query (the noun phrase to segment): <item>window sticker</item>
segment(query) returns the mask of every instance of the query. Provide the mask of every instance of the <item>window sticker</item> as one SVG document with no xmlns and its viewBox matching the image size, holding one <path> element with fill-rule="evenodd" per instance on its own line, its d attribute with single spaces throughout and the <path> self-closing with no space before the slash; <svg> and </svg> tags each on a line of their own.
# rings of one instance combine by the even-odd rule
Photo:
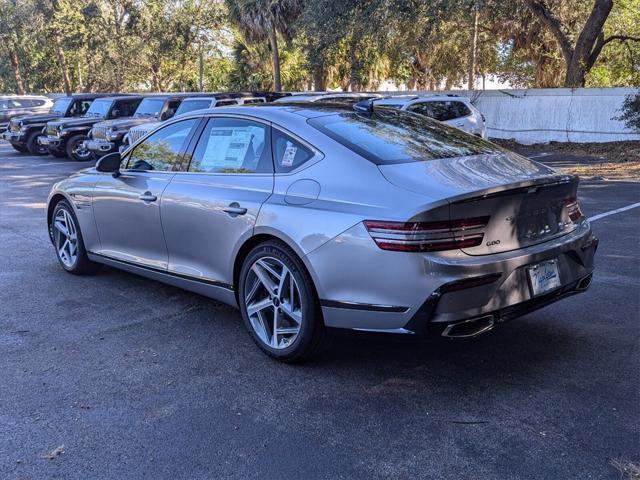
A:
<svg viewBox="0 0 640 480">
<path fill-rule="evenodd" d="M 202 159 L 201 165 L 209 169 L 238 169 L 242 167 L 254 135 L 245 128 L 213 127 L 211 130 L 210 137 Z"/>
<path fill-rule="evenodd" d="M 292 142 L 287 142 L 287 146 L 284 152 L 283 156 L 281 160 L 281 166 L 286 167 L 290 167 L 293 165 L 294 161 L 298 148 L 291 143 Z"/>
</svg>

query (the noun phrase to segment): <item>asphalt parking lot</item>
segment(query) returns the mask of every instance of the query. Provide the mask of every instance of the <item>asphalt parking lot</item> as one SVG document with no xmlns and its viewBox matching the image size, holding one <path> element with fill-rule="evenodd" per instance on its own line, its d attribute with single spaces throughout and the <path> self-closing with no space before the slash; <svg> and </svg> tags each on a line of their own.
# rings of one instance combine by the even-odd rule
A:
<svg viewBox="0 0 640 480">
<path fill-rule="evenodd" d="M 611 460 L 640 461 L 639 317 L 640 297 L 640 207 L 598 219 L 592 226 L 601 241 L 592 289 L 505 325 L 475 340 L 457 341 L 435 338 L 415 342 L 368 336 L 337 338 L 325 356 L 302 366 L 282 365 L 265 357 L 250 340 L 235 310 L 193 294 L 107 267 L 93 277 L 72 277 L 59 267 L 46 232 L 44 203 L 52 183 L 85 165 L 61 158 L 20 156 L 2 142 L 0 154 L 0 479 L 161 479 L 266 478 L 609 479 L 621 478 Z M 640 202 L 640 183 L 595 181 L 581 184 L 581 206 L 589 217 Z"/>
</svg>

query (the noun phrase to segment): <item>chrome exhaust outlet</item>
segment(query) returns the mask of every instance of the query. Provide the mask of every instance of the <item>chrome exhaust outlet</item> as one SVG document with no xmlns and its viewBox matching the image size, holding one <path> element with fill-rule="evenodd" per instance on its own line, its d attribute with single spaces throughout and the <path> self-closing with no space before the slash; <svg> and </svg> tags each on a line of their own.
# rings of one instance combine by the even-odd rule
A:
<svg viewBox="0 0 640 480">
<path fill-rule="evenodd" d="M 580 280 L 576 288 L 576 290 L 581 291 L 588 289 L 592 281 L 593 275 L 594 274 L 589 274 L 589 275 Z"/>
<path fill-rule="evenodd" d="M 453 338 L 474 338 L 493 329 L 495 325 L 495 319 L 493 315 L 487 315 L 485 316 L 471 319 L 448 325 L 442 333 L 442 337 Z"/>
</svg>

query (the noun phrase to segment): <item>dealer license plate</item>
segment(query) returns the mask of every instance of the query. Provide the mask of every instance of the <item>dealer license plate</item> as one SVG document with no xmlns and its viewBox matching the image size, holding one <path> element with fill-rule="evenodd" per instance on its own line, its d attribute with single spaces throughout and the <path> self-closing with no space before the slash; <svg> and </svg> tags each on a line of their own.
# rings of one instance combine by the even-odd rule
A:
<svg viewBox="0 0 640 480">
<path fill-rule="evenodd" d="M 538 296 L 551 291 L 561 286 L 558 270 L 557 260 L 552 260 L 539 263 L 528 268 L 528 273 L 533 297 L 534 296 Z"/>
</svg>

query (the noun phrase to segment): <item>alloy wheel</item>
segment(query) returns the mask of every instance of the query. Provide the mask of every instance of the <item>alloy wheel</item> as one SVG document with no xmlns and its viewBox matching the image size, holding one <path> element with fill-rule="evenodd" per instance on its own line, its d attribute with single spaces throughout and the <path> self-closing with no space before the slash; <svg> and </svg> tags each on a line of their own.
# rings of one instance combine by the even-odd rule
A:
<svg viewBox="0 0 640 480">
<path fill-rule="evenodd" d="M 91 155 L 91 151 L 83 146 L 84 141 L 79 141 L 81 142 L 76 142 L 72 149 L 73 154 L 78 160 L 82 161 L 90 159 Z"/>
<path fill-rule="evenodd" d="M 299 335 L 303 320 L 302 307 L 302 299 L 298 285 L 290 269 L 281 261 L 272 257 L 263 257 L 254 262 L 246 276 L 244 288 L 244 302 L 248 318 L 254 331 L 260 340 L 270 348 L 279 350 L 289 347 Z"/>
<path fill-rule="evenodd" d="M 55 216 L 53 225 L 54 229 L 54 240 L 57 253 L 60 260 L 66 267 L 71 268 L 76 262 L 78 254 L 78 244 L 77 229 L 72 216 L 65 208 L 58 210 Z"/>
</svg>

